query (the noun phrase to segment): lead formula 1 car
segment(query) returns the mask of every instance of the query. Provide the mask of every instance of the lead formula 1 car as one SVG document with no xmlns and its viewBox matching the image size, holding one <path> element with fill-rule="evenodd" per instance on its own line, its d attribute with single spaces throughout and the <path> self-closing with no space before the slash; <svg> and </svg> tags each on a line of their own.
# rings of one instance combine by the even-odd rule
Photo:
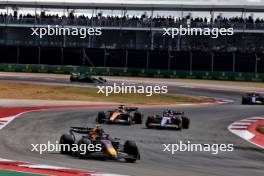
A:
<svg viewBox="0 0 264 176">
<path fill-rule="evenodd" d="M 125 107 L 124 105 L 120 105 L 117 109 L 106 112 L 99 112 L 97 118 L 96 117 L 96 122 L 99 124 L 106 123 L 111 124 L 115 123 L 116 124 L 129 124 L 127 125 L 136 124 L 142 124 L 143 120 L 143 116 L 142 113 L 139 112 L 137 107 Z"/>
<path fill-rule="evenodd" d="M 107 82 L 104 78 L 100 77 L 98 77 L 92 76 L 86 73 L 72 73 L 70 79 L 71 82 L 78 82 L 93 83 L 103 83 Z"/>
<path fill-rule="evenodd" d="M 151 128 L 168 129 L 178 129 L 176 130 L 188 129 L 190 125 L 190 119 L 186 117 L 182 111 L 179 111 L 165 110 L 162 115 L 149 116 L 147 119 L 145 124 L 147 128 Z"/>
<path fill-rule="evenodd" d="M 69 133 L 70 134 L 63 134 L 60 138 L 60 150 L 61 154 L 66 154 L 83 159 L 89 158 L 102 159 L 122 160 L 123 158 L 127 162 L 134 162 L 140 159 L 140 155 L 139 150 L 135 142 L 130 140 L 125 141 L 123 145 L 121 145 L 118 138 L 112 139 L 109 134 L 106 134 L 102 129 L 97 127 L 93 128 L 75 127 L 71 127 Z M 78 135 L 75 134 L 81 134 L 82 136 L 77 139 Z"/>
<path fill-rule="evenodd" d="M 246 95 L 242 97 L 242 104 L 247 104 L 251 105 L 249 104 L 258 105 L 264 105 L 264 96 L 263 98 L 260 94 L 256 93 L 247 93 Z"/>
</svg>

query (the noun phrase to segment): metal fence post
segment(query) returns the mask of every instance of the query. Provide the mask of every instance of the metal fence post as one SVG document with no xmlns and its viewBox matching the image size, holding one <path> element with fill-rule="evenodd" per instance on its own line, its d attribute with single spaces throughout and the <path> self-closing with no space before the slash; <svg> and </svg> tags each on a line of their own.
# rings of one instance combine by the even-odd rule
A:
<svg viewBox="0 0 264 176">
<path fill-rule="evenodd" d="M 153 30 L 149 31 L 151 32 L 151 44 L 150 49 L 153 50 L 154 48 L 154 35 L 155 35 Z"/>
<path fill-rule="evenodd" d="M 259 58 L 257 54 L 255 54 L 255 73 L 258 73 L 258 61 L 262 60 L 261 59 L 260 56 Z"/>
<path fill-rule="evenodd" d="M 192 56 L 192 52 L 190 52 L 190 71 L 192 71 L 192 64 L 193 60 Z"/>
<path fill-rule="evenodd" d="M 126 69 L 127 68 L 128 62 L 128 50 L 126 48 L 126 54 L 125 52 L 126 56 L 124 57 L 126 57 L 125 64 Z"/>
<path fill-rule="evenodd" d="M 40 65 L 41 62 L 41 47 L 37 48 L 39 49 L 38 61 Z"/>
<path fill-rule="evenodd" d="M 235 72 L 235 69 L 236 57 L 235 53 L 232 53 L 233 57 L 233 67 L 232 71 Z"/>
<path fill-rule="evenodd" d="M 171 58 L 174 56 L 171 56 L 171 54 L 169 50 L 168 51 L 168 70 L 170 70 L 171 66 Z"/>
<path fill-rule="evenodd" d="M 19 46 L 17 46 L 17 54 L 16 59 L 17 65 L 19 63 L 19 59 L 20 51 Z"/>
<path fill-rule="evenodd" d="M 61 65 L 65 64 L 64 63 L 64 50 L 65 49 L 61 48 Z"/>
<path fill-rule="evenodd" d="M 213 73 L 214 69 L 214 54 L 215 53 L 211 52 L 211 60 L 212 58 L 211 63 L 211 70 Z"/>
<path fill-rule="evenodd" d="M 147 58 L 146 69 L 150 68 L 149 67 L 149 50 L 147 50 Z"/>
<path fill-rule="evenodd" d="M 82 65 L 85 66 L 85 49 L 83 47 L 83 52 Z"/>
<path fill-rule="evenodd" d="M 104 58 L 104 67 L 106 67 L 107 56 L 107 52 L 105 48 L 104 51 L 104 55 L 105 53 Z"/>
</svg>

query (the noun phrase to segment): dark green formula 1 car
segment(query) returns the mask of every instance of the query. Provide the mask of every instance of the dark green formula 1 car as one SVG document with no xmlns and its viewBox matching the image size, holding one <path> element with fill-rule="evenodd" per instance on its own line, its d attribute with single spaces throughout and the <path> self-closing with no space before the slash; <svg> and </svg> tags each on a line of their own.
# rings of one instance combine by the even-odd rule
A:
<svg viewBox="0 0 264 176">
<path fill-rule="evenodd" d="M 71 82 L 78 82 L 93 83 L 103 83 L 107 82 L 104 78 L 100 77 L 98 77 L 92 76 L 86 73 L 72 73 L 70 79 Z"/>
</svg>

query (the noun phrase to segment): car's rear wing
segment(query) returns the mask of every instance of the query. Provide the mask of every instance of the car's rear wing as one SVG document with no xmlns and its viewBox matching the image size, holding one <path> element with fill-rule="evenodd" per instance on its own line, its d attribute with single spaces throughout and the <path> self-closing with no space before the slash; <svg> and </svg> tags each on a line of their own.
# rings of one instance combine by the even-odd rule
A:
<svg viewBox="0 0 264 176">
<path fill-rule="evenodd" d="M 74 131 L 74 133 L 83 134 L 88 134 L 89 133 L 91 129 L 90 128 L 80 127 L 70 127 L 70 131 L 71 135 Z"/>
<path fill-rule="evenodd" d="M 126 107 L 125 110 L 128 111 L 137 111 L 138 109 L 138 107 Z"/>
<path fill-rule="evenodd" d="M 173 114 L 176 115 L 184 115 L 184 112 L 182 111 L 173 111 Z"/>
<path fill-rule="evenodd" d="M 78 72 L 72 72 L 71 75 L 74 76 L 79 76 L 81 74 Z"/>
</svg>

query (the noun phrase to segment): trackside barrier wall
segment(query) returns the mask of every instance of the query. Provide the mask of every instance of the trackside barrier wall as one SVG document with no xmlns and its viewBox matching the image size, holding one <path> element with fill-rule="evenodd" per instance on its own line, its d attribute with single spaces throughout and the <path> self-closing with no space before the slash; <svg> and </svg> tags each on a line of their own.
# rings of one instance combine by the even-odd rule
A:
<svg viewBox="0 0 264 176">
<path fill-rule="evenodd" d="M 226 80 L 245 81 L 260 82 L 264 82 L 264 74 L 259 73 L 229 72 L 221 72 L 199 71 L 193 71 L 163 70 L 143 69 L 121 68 L 112 68 L 92 67 L 71 66 L 41 65 L 19 64 L 0 64 L 0 71 L 13 72 L 21 72 L 44 73 L 48 73 L 69 74 L 75 72 L 85 72 L 92 75 L 113 76 L 132 76 L 145 77 L 168 78 L 180 78 L 197 79 L 220 80 Z"/>
</svg>

